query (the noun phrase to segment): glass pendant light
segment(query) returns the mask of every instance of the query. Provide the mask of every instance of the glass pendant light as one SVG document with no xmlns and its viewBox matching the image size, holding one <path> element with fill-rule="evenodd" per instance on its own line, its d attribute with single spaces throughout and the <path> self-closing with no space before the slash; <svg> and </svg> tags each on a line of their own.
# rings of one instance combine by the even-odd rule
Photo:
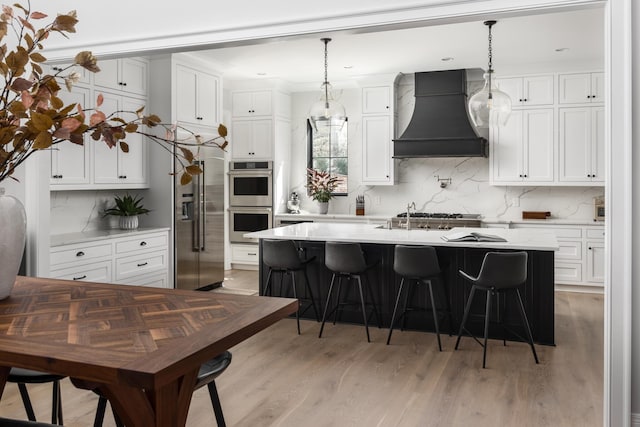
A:
<svg viewBox="0 0 640 427">
<path fill-rule="evenodd" d="M 319 124 L 323 127 L 336 127 L 340 130 L 346 121 L 346 112 L 344 107 L 334 99 L 331 90 L 331 86 L 328 80 L 327 74 L 328 64 L 327 46 L 331 39 L 329 38 L 322 38 L 321 40 L 324 44 L 324 67 L 325 71 L 323 84 L 321 86 L 321 92 L 320 99 L 311 106 L 309 113 L 309 119 L 312 126 L 317 131 Z"/>
<path fill-rule="evenodd" d="M 494 71 L 492 67 L 492 41 L 491 28 L 498 21 L 492 20 L 483 22 L 489 29 L 488 43 L 489 41 L 488 56 L 489 60 L 488 65 L 488 69 L 484 76 L 485 81 L 484 86 L 481 90 L 472 95 L 468 102 L 469 113 L 474 124 L 478 127 L 488 127 L 491 125 L 505 125 L 511 113 L 511 99 L 507 94 L 492 86 L 492 75 Z"/>
</svg>

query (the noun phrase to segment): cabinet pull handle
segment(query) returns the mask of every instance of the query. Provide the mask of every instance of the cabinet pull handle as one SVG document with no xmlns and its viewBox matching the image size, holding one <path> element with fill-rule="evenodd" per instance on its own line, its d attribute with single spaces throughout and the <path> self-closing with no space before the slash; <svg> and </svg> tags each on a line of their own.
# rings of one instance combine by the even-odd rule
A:
<svg viewBox="0 0 640 427">
<path fill-rule="evenodd" d="M 87 277 L 86 275 L 84 275 L 77 277 L 73 277 L 74 282 L 76 280 L 81 280 Z"/>
<path fill-rule="evenodd" d="M 122 83 L 123 86 L 127 86 L 127 83 L 125 82 Z"/>
<path fill-rule="evenodd" d="M 523 99 L 521 98 L 520 97 L 519 102 L 523 102 Z"/>
<path fill-rule="evenodd" d="M 257 253 L 248 253 L 248 255 L 253 256 L 257 255 Z"/>
<path fill-rule="evenodd" d="M 527 102 L 529 100 L 526 98 L 524 98 L 524 102 Z"/>
<path fill-rule="evenodd" d="M 137 266 L 140 267 L 145 266 L 149 263 L 147 262 L 143 262 L 145 263 L 138 263 Z"/>
<path fill-rule="evenodd" d="M 128 177 L 125 175 L 119 175 L 118 178 L 121 179 L 125 179 Z"/>
<path fill-rule="evenodd" d="M 146 246 L 147 244 L 147 242 L 145 241 L 141 241 L 140 244 L 140 246 Z"/>
<path fill-rule="evenodd" d="M 79 257 L 83 256 L 86 254 L 82 251 L 80 251 L 76 253 L 76 256 Z"/>
</svg>

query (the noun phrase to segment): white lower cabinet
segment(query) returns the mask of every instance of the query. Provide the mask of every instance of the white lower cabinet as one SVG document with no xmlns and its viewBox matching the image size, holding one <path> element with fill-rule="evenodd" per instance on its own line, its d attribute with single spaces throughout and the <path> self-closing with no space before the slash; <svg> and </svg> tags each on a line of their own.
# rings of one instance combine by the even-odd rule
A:
<svg viewBox="0 0 640 427">
<path fill-rule="evenodd" d="M 168 243 L 168 231 L 152 231 L 145 233 L 128 234 L 124 236 L 107 237 L 92 241 L 52 247 L 50 251 L 50 277 L 63 279 L 95 282 L 114 283 L 170 288 L 168 273 L 169 258 Z"/>
<path fill-rule="evenodd" d="M 531 228 L 543 231 L 553 232 L 556 236 L 559 248 L 555 253 L 555 283 L 563 285 L 577 285 L 587 287 L 602 287 L 604 283 L 604 262 L 605 258 L 604 247 L 604 227 L 600 225 L 589 226 L 585 225 L 570 226 L 549 224 L 534 224 L 512 223 L 511 228 Z"/>
<path fill-rule="evenodd" d="M 259 246 L 254 244 L 231 244 L 231 263 L 233 264 L 256 265 L 257 267 L 259 260 Z"/>
</svg>

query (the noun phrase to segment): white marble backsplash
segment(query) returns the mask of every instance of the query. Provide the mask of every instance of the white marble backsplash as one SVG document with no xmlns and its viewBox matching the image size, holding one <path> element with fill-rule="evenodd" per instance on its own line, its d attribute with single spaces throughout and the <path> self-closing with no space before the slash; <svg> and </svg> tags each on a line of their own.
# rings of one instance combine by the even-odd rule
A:
<svg viewBox="0 0 640 427">
<path fill-rule="evenodd" d="M 51 235 L 91 231 L 118 228 L 118 217 L 112 216 L 103 217 L 104 210 L 115 205 L 114 195 L 126 195 L 127 191 L 105 190 L 85 190 L 81 191 L 50 191 L 50 204 L 51 214 L 50 221 Z M 144 190 L 130 190 L 131 195 L 139 194 L 144 198 Z M 144 214 L 140 218 L 140 224 L 144 227 Z"/>
<path fill-rule="evenodd" d="M 365 212 L 372 215 L 394 215 L 405 210 L 408 203 L 415 202 L 418 211 L 429 212 L 448 212 L 480 214 L 485 217 L 506 220 L 522 219 L 522 210 L 541 211 L 550 211 L 553 219 L 593 220 L 594 208 L 593 198 L 604 194 L 604 187 L 547 187 L 493 186 L 489 184 L 489 158 L 422 158 L 395 160 L 397 177 L 395 186 L 366 186 L 361 184 L 362 167 L 361 162 L 361 89 L 345 89 L 336 94 L 347 110 L 349 131 L 349 195 L 345 197 L 335 197 L 330 201 L 329 214 L 355 214 L 355 199 L 358 194 L 365 194 Z M 305 170 L 307 162 L 305 120 L 309 105 L 317 98 L 317 93 L 295 93 L 292 97 L 294 115 L 292 119 L 293 138 L 291 176 L 292 191 L 298 192 L 301 200 L 301 208 L 310 212 L 317 212 L 316 203 L 306 196 L 305 183 Z M 413 75 L 407 74 L 399 80 L 396 104 L 398 129 L 396 134 L 401 134 L 411 118 L 414 104 L 413 87 Z M 440 187 L 435 175 L 445 179 L 450 178 L 452 182 L 444 189 Z"/>
</svg>

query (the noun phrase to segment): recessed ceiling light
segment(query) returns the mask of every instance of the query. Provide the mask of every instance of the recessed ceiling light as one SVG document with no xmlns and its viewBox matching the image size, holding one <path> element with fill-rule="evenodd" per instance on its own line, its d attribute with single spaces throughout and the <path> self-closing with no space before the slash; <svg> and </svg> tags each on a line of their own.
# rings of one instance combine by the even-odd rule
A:
<svg viewBox="0 0 640 427">
<path fill-rule="evenodd" d="M 556 48 L 555 51 L 558 52 L 564 52 L 569 50 L 569 48 L 563 47 L 559 48 Z"/>
<path fill-rule="evenodd" d="M 258 72 L 257 75 L 260 76 L 265 76 L 268 74 L 265 72 Z"/>
<path fill-rule="evenodd" d="M 353 65 L 348 65 L 343 67 L 345 69 L 352 69 L 353 67 Z"/>
<path fill-rule="evenodd" d="M 442 60 L 440 61 L 446 62 L 454 60 L 454 58 L 452 57 L 444 57 L 440 59 Z"/>
</svg>

